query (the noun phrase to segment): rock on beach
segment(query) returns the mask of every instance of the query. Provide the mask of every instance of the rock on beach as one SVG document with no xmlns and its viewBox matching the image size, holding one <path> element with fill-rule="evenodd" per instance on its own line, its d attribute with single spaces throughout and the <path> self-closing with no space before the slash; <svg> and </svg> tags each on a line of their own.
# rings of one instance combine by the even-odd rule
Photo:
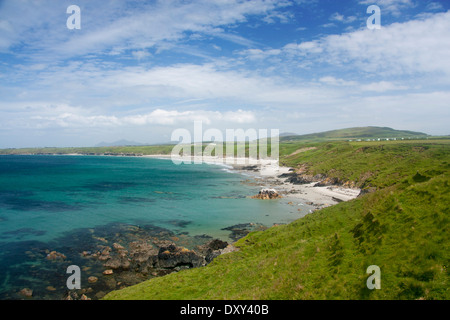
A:
<svg viewBox="0 0 450 320">
<path fill-rule="evenodd" d="M 283 197 L 274 189 L 262 189 L 259 193 L 259 194 L 252 197 L 254 199 L 269 200 L 274 199 L 278 199 Z"/>
</svg>

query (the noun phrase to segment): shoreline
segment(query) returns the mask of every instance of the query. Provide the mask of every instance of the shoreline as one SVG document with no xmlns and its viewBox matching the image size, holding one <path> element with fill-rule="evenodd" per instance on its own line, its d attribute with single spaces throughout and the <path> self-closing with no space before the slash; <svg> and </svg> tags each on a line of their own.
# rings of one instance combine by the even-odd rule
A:
<svg viewBox="0 0 450 320">
<path fill-rule="evenodd" d="M 279 177 L 282 175 L 291 172 L 292 168 L 286 167 L 280 167 L 279 172 L 271 176 L 262 176 L 261 178 L 265 185 L 264 188 L 271 188 L 276 190 L 284 197 L 292 200 L 293 201 L 301 201 L 305 204 L 312 205 L 321 208 L 326 207 L 357 198 L 361 191 L 360 189 L 346 188 L 338 185 L 322 186 L 316 186 L 318 182 L 313 182 L 302 184 L 296 184 L 289 182 L 287 177 Z"/>
<path fill-rule="evenodd" d="M 277 161 L 271 160 L 260 160 L 244 158 L 231 158 L 205 157 L 206 156 L 199 157 L 192 156 L 188 157 L 180 157 L 176 159 L 186 161 L 225 166 L 231 169 L 235 172 L 241 173 L 251 177 L 259 182 L 261 189 L 274 189 L 285 198 L 291 200 L 292 203 L 297 202 L 298 205 L 306 204 L 311 205 L 319 209 L 357 198 L 361 191 L 359 188 L 346 188 L 338 185 L 322 186 L 316 186 L 317 182 L 313 182 L 302 184 L 295 184 L 288 181 L 288 177 L 280 177 L 293 171 L 293 168 L 283 166 L 279 167 Z M 169 155 L 145 155 L 144 157 L 164 159 L 174 159 Z"/>
</svg>

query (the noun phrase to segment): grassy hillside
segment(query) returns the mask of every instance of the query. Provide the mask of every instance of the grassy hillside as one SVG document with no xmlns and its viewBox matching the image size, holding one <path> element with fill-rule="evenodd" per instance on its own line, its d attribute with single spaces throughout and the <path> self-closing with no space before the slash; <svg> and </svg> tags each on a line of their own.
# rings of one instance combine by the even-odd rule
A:
<svg viewBox="0 0 450 320">
<path fill-rule="evenodd" d="M 424 133 L 402 130 L 397 130 L 386 127 L 357 127 L 353 128 L 341 129 L 317 133 L 302 135 L 285 136 L 281 137 L 280 141 L 319 141 L 359 139 L 388 139 L 398 138 L 411 139 L 426 138 L 428 135 Z"/>
<path fill-rule="evenodd" d="M 450 299 L 448 266 L 450 261 L 448 222 L 450 196 L 450 140 L 433 141 L 385 142 L 338 142 L 281 144 L 280 151 L 283 163 L 297 168 L 301 167 L 311 173 L 323 173 L 365 188 L 369 187 L 376 191 L 364 195 L 354 200 L 323 209 L 287 225 L 272 227 L 265 231 L 252 233 L 238 242 L 240 251 L 220 256 L 206 267 L 188 270 L 151 280 L 108 294 L 104 299 L 419 299 Z M 366 286 L 367 277 L 366 270 L 369 265 L 378 265 L 381 270 L 381 290 L 369 290 Z"/>
<path fill-rule="evenodd" d="M 448 171 L 449 160 L 450 140 L 419 140 L 413 141 L 349 142 L 336 142 L 280 145 L 280 164 L 295 167 L 301 164 L 311 176 L 319 173 L 344 181 L 352 181 L 358 188 L 381 188 L 407 182 L 407 178 L 419 173 L 428 179 Z"/>
</svg>

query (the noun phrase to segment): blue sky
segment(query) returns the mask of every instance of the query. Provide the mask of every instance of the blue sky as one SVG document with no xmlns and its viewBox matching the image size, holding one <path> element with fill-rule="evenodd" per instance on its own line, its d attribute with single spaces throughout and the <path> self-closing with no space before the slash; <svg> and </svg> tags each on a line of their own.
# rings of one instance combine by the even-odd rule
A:
<svg viewBox="0 0 450 320">
<path fill-rule="evenodd" d="M 0 0 L 0 147 L 91 146 L 101 141 L 129 140 L 145 143 L 169 142 L 171 134 L 177 127 L 192 130 L 194 120 L 203 120 L 204 128 L 231 129 L 278 129 L 282 132 L 309 133 L 358 126 L 386 126 L 438 135 L 449 135 L 450 66 L 450 1 L 424 0 L 269 0 L 139 1 L 57 0 L 35 1 Z M 81 29 L 68 30 L 66 8 L 74 4 L 81 8 Z M 370 15 L 366 11 L 371 4 L 381 8 L 381 29 L 369 30 L 365 24 Z"/>
</svg>

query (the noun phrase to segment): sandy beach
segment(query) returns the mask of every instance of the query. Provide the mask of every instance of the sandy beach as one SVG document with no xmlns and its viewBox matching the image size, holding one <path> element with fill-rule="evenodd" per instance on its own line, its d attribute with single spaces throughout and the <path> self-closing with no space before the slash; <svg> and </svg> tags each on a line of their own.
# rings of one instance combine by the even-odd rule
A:
<svg viewBox="0 0 450 320">
<path fill-rule="evenodd" d="M 287 181 L 288 177 L 279 177 L 282 175 L 291 172 L 293 168 L 287 167 L 278 167 L 272 163 L 267 163 L 260 166 L 259 170 L 252 171 L 261 181 L 261 188 L 267 188 L 274 189 L 285 198 L 289 199 L 295 204 L 303 203 L 306 204 L 321 208 L 336 204 L 343 201 L 348 201 L 357 197 L 360 193 L 361 189 L 352 189 L 339 186 L 315 186 L 318 182 L 314 182 L 306 184 L 294 184 Z"/>
<path fill-rule="evenodd" d="M 352 189 L 339 186 L 315 186 L 316 182 L 301 185 L 290 183 L 287 178 L 279 177 L 282 175 L 291 172 L 292 168 L 288 167 L 278 166 L 278 161 L 270 160 L 261 160 L 245 158 L 223 158 L 207 156 L 199 157 L 194 156 L 186 157 L 173 157 L 170 155 L 148 155 L 147 157 L 166 159 L 172 159 L 172 161 L 183 161 L 186 163 L 203 163 L 228 166 L 233 169 L 251 176 L 259 183 L 261 188 L 274 189 L 285 198 L 289 199 L 295 204 L 301 203 L 315 206 L 317 208 L 321 208 L 339 203 L 339 202 L 352 200 L 360 194 L 361 189 Z"/>
</svg>

